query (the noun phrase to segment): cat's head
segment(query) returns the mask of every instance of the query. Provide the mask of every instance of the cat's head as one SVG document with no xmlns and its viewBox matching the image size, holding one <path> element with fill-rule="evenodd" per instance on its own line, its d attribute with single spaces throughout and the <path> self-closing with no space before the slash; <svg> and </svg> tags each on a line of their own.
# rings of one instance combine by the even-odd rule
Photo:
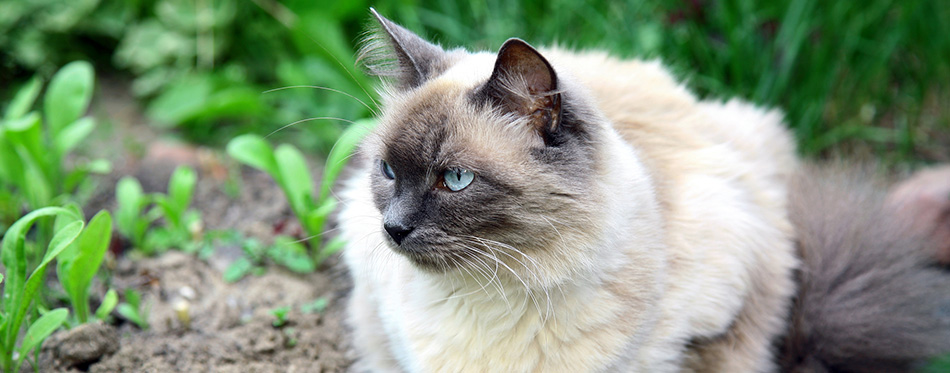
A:
<svg viewBox="0 0 950 373">
<path fill-rule="evenodd" d="M 426 271 L 441 272 L 458 268 L 508 266 L 513 272 L 528 273 L 547 272 L 554 262 L 578 259 L 559 251 L 579 250 L 599 233 L 597 210 L 603 206 L 603 196 L 596 179 L 604 173 L 602 156 L 597 149 L 601 127 L 592 123 L 602 119 L 581 97 L 563 83 L 555 69 L 542 54 L 520 39 L 509 39 L 496 54 L 442 49 L 373 12 L 381 26 L 365 45 L 360 57 L 373 74 L 390 77 L 383 91 L 383 110 L 378 127 L 364 144 L 362 151 L 372 164 L 371 186 L 375 204 L 382 216 L 382 229 L 390 247 Z"/>
</svg>

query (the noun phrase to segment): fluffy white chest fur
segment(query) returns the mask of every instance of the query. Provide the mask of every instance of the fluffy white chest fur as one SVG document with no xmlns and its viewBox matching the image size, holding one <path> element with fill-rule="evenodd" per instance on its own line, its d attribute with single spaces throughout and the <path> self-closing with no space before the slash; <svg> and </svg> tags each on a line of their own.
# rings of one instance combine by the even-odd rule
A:
<svg viewBox="0 0 950 373">
<path fill-rule="evenodd" d="M 604 55 L 542 50 L 565 100 L 590 129 L 590 162 L 584 173 L 583 204 L 558 206 L 547 199 L 520 207 L 526 211 L 543 210 L 539 231 L 525 231 L 524 244 L 474 237 L 491 250 L 480 256 L 451 256 L 459 262 L 447 269 L 426 268 L 400 252 L 413 243 L 394 244 L 383 228 L 406 182 L 392 150 L 407 114 L 398 108 L 432 104 L 434 99 L 472 90 L 493 78 L 494 55 L 452 51 L 436 66 L 442 66 L 410 91 L 389 94 L 386 105 L 391 109 L 364 148 L 365 164 L 340 194 L 345 207 L 339 217 L 343 238 L 349 241 L 343 255 L 354 281 L 348 320 L 354 331 L 359 370 L 424 372 L 689 371 L 741 372 L 774 370 L 770 342 L 782 330 L 788 302 L 794 288 L 790 274 L 796 265 L 785 210 L 785 180 L 794 165 L 792 145 L 777 116 L 741 103 L 698 102 L 656 63 L 614 60 Z M 561 140 L 541 140 L 508 128 L 496 134 L 465 121 L 444 144 L 460 141 L 462 149 L 510 166 L 510 174 L 531 180 L 531 161 L 544 158 L 508 149 L 509 144 L 543 147 Z M 398 51 L 410 53 L 407 31 L 381 19 Z M 462 207 L 461 195 L 448 193 L 417 199 L 416 205 L 443 203 Z M 380 177 L 376 156 L 396 171 L 392 182 Z M 428 216 L 457 215 L 443 206 Z M 492 181 L 488 166 L 475 182 Z M 502 237 L 511 237 L 504 227 L 492 227 Z M 484 121 L 509 120 L 513 117 L 486 116 Z M 441 120 L 452 123 L 457 108 Z M 477 123 L 477 113 L 465 119 Z"/>
</svg>

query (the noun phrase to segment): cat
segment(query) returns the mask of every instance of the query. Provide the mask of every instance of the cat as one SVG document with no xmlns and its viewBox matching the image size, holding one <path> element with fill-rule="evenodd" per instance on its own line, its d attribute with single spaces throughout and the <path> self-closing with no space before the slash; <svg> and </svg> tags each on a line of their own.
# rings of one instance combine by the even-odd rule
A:
<svg viewBox="0 0 950 373">
<path fill-rule="evenodd" d="M 497 53 L 444 50 L 372 11 L 379 26 L 362 49 L 360 58 L 372 74 L 388 78 L 381 91 L 383 109 L 378 125 L 360 146 L 357 170 L 340 195 L 344 207 L 339 215 L 340 235 L 348 242 L 342 257 L 354 281 L 346 322 L 352 329 L 357 371 L 462 372 L 651 371 L 761 372 L 796 368 L 799 361 L 821 360 L 821 353 L 800 342 L 810 331 L 788 322 L 826 298 L 809 298 L 796 287 L 809 270 L 801 267 L 788 202 L 788 188 L 801 168 L 780 113 L 737 101 L 699 101 L 656 61 L 619 60 L 598 52 L 573 52 L 555 48 L 538 50 L 518 38 L 506 41 Z"/>
<path fill-rule="evenodd" d="M 574 53 L 558 49 L 537 50 L 518 38 L 507 41 L 496 54 L 442 49 L 375 13 L 381 29 L 361 53 L 373 74 L 394 77 L 393 85 L 383 88 L 383 112 L 378 126 L 361 146 L 365 166 L 342 193 L 341 234 L 349 243 L 342 255 L 355 281 L 348 311 L 356 348 L 362 356 L 356 368 L 374 371 L 678 371 L 687 367 L 711 371 L 767 371 L 774 368 L 771 343 L 782 331 L 793 290 L 793 270 L 797 264 L 785 203 L 785 185 L 796 163 L 791 139 L 782 126 L 781 116 L 738 101 L 724 103 L 698 101 L 657 62 L 621 61 L 600 53 Z"/>
</svg>

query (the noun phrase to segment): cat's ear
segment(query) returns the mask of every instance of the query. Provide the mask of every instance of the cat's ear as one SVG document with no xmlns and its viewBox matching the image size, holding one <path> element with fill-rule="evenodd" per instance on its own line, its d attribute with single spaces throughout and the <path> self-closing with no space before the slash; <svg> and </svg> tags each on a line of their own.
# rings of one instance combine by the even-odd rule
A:
<svg viewBox="0 0 950 373">
<path fill-rule="evenodd" d="M 405 89 L 417 87 L 437 73 L 437 69 L 442 65 L 446 54 L 444 50 L 438 46 L 430 43 L 410 31 L 382 16 L 375 9 L 369 8 L 379 25 L 377 32 L 369 34 L 361 49 L 359 59 L 373 75 L 395 77 L 399 85 Z"/>
<path fill-rule="evenodd" d="M 547 141 L 558 128 L 561 117 L 561 96 L 558 90 L 557 75 L 550 63 L 535 49 L 521 39 L 513 38 L 505 42 L 499 51 L 491 77 L 477 93 L 479 97 L 508 112 L 528 117 L 532 127 Z"/>
</svg>

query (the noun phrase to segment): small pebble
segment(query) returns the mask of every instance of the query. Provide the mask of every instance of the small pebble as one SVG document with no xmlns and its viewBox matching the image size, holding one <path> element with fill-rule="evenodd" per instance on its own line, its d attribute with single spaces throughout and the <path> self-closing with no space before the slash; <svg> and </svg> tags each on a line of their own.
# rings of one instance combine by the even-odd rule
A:
<svg viewBox="0 0 950 373">
<path fill-rule="evenodd" d="M 188 300 L 194 300 L 196 297 L 196 293 L 195 291 L 192 287 L 188 286 L 184 286 L 179 289 L 179 295 Z"/>
</svg>

